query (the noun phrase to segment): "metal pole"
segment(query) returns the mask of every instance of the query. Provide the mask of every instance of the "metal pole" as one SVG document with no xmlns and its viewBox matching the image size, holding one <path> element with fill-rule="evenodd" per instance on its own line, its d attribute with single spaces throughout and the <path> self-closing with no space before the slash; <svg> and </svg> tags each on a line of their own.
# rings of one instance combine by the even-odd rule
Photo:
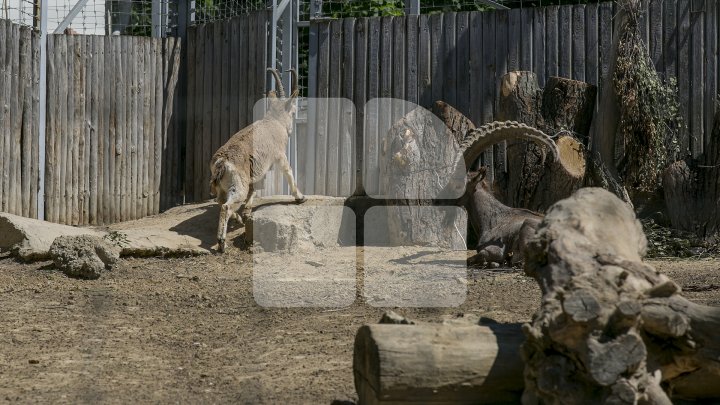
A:
<svg viewBox="0 0 720 405">
<path fill-rule="evenodd" d="M 38 151 L 39 173 L 38 184 L 37 207 L 37 217 L 40 221 L 45 219 L 44 193 L 45 193 L 45 169 L 46 164 L 45 155 L 47 95 L 47 39 L 48 17 L 48 4 L 49 0 L 40 0 L 40 22 L 39 27 L 40 35 L 39 88 L 39 94 Z"/>
</svg>

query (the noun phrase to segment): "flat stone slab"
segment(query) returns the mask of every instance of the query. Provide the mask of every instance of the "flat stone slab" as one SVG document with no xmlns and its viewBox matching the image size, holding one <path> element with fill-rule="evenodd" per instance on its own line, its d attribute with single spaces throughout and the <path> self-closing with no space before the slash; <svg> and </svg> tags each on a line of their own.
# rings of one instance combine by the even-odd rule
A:
<svg viewBox="0 0 720 405">
<path fill-rule="evenodd" d="M 15 256 L 26 261 L 46 260 L 50 258 L 49 251 L 52 243 L 58 236 L 73 236 L 86 235 L 103 237 L 105 233 L 99 230 L 88 228 L 82 228 L 52 223 L 5 213 L 0 213 L 0 251 L 9 251 Z"/>
<path fill-rule="evenodd" d="M 292 252 L 299 251 L 310 251 L 319 248 L 329 248 L 343 246 L 351 246 L 355 245 L 356 228 L 355 215 L 352 209 L 344 205 L 346 198 L 318 196 L 306 196 L 307 201 L 301 204 L 296 203 L 292 197 L 279 196 L 264 198 L 256 200 L 251 219 L 248 220 L 246 236 L 247 241 L 252 244 L 255 249 L 269 252 L 280 251 Z"/>
</svg>

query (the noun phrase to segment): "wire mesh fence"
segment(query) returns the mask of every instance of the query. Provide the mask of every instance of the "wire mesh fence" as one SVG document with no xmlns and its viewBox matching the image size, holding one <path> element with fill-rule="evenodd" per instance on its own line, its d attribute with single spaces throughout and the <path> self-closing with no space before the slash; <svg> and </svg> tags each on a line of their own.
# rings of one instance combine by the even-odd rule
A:
<svg viewBox="0 0 720 405">
<path fill-rule="evenodd" d="M 50 0 L 48 4 L 48 32 L 53 33 L 65 32 L 92 35 L 124 35 L 151 36 L 155 29 L 157 36 L 170 36 L 174 35 L 177 25 L 178 14 L 177 9 L 179 0 L 89 0 L 85 1 L 71 0 Z M 0 18 L 22 25 L 35 28 L 39 28 L 40 0 L 0 0 Z"/>
<path fill-rule="evenodd" d="M 406 13 L 407 2 L 403 0 L 301 0 L 301 19 L 306 21 L 315 18 L 371 17 L 376 16 L 400 16 Z M 419 0 L 419 10 L 421 14 L 430 14 L 448 12 L 473 11 L 483 11 L 495 9 L 514 8 L 525 8 L 555 5 L 582 4 L 599 3 L 607 0 Z"/>
<path fill-rule="evenodd" d="M 234 17 L 250 13 L 256 11 L 266 10 L 273 5 L 266 0 L 195 0 L 194 9 L 190 10 L 193 15 L 192 20 L 192 24 L 202 24 Z"/>
</svg>

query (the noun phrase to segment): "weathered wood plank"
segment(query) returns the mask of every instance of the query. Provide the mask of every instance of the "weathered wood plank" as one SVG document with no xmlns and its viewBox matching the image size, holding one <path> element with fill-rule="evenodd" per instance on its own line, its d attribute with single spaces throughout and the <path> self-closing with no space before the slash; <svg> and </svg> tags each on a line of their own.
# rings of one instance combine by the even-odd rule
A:
<svg viewBox="0 0 720 405">
<path fill-rule="evenodd" d="M 196 68 L 197 64 L 196 47 L 198 40 L 196 27 L 188 28 L 187 37 L 187 50 L 186 57 L 187 73 L 186 124 L 185 149 L 184 164 L 185 169 L 184 184 L 184 190 L 185 198 L 189 201 L 194 200 L 194 175 L 196 135 L 196 122 L 199 118 L 197 112 L 196 78 L 197 72 Z M 238 111 L 234 110 L 234 115 L 238 115 Z"/>
<path fill-rule="evenodd" d="M 21 102 L 20 97 L 20 79 L 18 73 L 20 69 L 20 26 L 16 24 L 11 24 L 9 49 L 10 55 L 10 61 L 9 65 L 11 73 L 10 81 L 11 85 L 10 90 L 10 97 L 4 100 L 9 100 L 9 112 L 10 124 L 9 133 L 6 139 L 6 151 L 8 157 L 7 168 L 3 173 L 3 180 L 6 185 L 5 189 L 8 194 L 8 212 L 15 214 L 21 214 L 21 210 L 18 206 L 18 192 L 19 184 L 16 176 L 18 172 L 17 168 L 21 162 L 17 159 L 19 146 L 19 136 L 22 124 L 22 117 L 20 113 Z"/>
<path fill-rule="evenodd" d="M 90 116 L 89 119 L 90 124 L 88 129 L 89 145 L 89 158 L 90 162 L 88 175 L 89 183 L 88 214 L 88 224 L 99 224 L 97 208 L 98 198 L 98 190 L 102 185 L 102 173 L 101 169 L 102 161 L 102 150 L 99 144 L 100 140 L 104 135 L 101 131 L 101 114 L 98 110 L 102 107 L 100 96 L 101 83 L 99 79 L 101 66 L 100 65 L 102 37 L 96 36 L 90 36 L 88 44 L 92 47 L 92 57 L 90 61 L 90 73 L 87 80 L 89 88 L 88 95 Z"/>
<path fill-rule="evenodd" d="M 78 164 L 78 198 L 79 210 L 78 215 L 80 224 L 89 224 L 89 196 L 90 180 L 89 176 L 91 159 L 90 152 L 90 128 L 92 124 L 90 114 L 90 103 L 92 64 L 92 37 L 83 35 L 80 39 L 82 43 L 81 54 L 82 66 L 81 74 L 82 86 L 81 90 L 82 94 L 81 99 L 82 103 L 80 108 L 81 120 L 80 142 L 78 146 L 79 163 Z"/>
<path fill-rule="evenodd" d="M 533 8 L 533 70 L 537 75 L 540 87 L 544 87 L 546 79 L 546 62 L 546 21 L 545 8 Z"/>
<path fill-rule="evenodd" d="M 142 141 L 143 122 L 142 119 L 142 93 L 141 72 L 143 68 L 144 59 L 141 51 L 142 47 L 142 41 L 146 38 L 136 37 L 132 37 L 132 78 L 133 82 L 132 87 L 132 134 L 131 143 L 129 147 L 131 159 L 131 176 L 129 180 L 132 193 L 130 203 L 131 219 L 137 219 L 140 215 L 139 211 L 141 207 L 137 207 L 141 199 L 140 168 L 142 165 L 139 160 Z"/>
<path fill-rule="evenodd" d="M 60 97 L 64 98 L 61 108 L 62 124 L 62 130 L 58 134 L 61 143 L 59 159 L 60 171 L 60 175 L 58 187 L 60 210 L 59 222 L 65 224 L 71 224 L 71 218 L 68 214 L 72 206 L 70 200 L 69 185 L 72 180 L 68 181 L 68 166 L 71 160 L 68 152 L 69 138 L 72 133 L 72 124 L 69 118 L 70 113 L 73 111 L 72 104 L 72 96 L 69 85 L 72 77 L 72 72 L 71 68 L 73 47 L 72 46 L 72 37 L 57 35 L 59 47 L 63 49 L 62 57 L 63 61 L 62 70 L 59 71 L 60 85 Z"/>
<path fill-rule="evenodd" d="M 228 114 L 229 116 L 227 137 L 230 137 L 240 129 L 240 118 L 238 112 L 240 101 L 240 97 L 239 88 L 241 80 L 241 76 L 243 71 L 237 68 L 241 59 L 240 44 L 246 40 L 240 37 L 240 26 L 241 20 L 237 18 L 230 19 L 229 46 L 230 61 L 229 78 L 230 82 L 228 95 L 229 99 Z"/>
<path fill-rule="evenodd" d="M 239 44 L 239 48 L 238 52 L 240 56 L 238 67 L 238 72 L 250 72 L 249 68 L 251 61 L 249 44 L 246 39 L 250 38 L 250 22 L 247 16 L 243 16 L 240 20 L 239 33 L 242 39 Z M 248 115 L 249 113 L 248 105 L 250 104 L 250 98 L 249 81 L 243 77 L 239 82 L 239 89 L 240 99 L 238 115 L 239 128 L 243 128 L 249 124 L 252 120 L 252 114 Z"/>
<path fill-rule="evenodd" d="M 480 125 L 483 120 L 482 114 L 483 108 L 483 93 L 486 80 L 483 74 L 483 34 L 482 17 L 483 13 L 474 12 L 469 14 L 468 50 L 469 68 L 468 74 L 469 100 L 469 105 L 467 113 L 467 117 L 476 125 Z"/>
<path fill-rule="evenodd" d="M 331 32 L 330 23 L 321 23 L 318 28 L 317 83 L 317 88 L 316 92 L 318 99 L 315 112 L 315 150 L 314 191 L 316 194 L 325 195 L 326 191 L 328 172 L 327 161 L 328 145 L 328 103 L 330 76 L 335 73 L 329 70 L 331 41 L 330 30 Z"/>
<path fill-rule="evenodd" d="M 481 102 L 481 121 L 475 125 L 481 125 L 484 123 L 490 122 L 494 119 L 496 98 L 496 79 L 498 76 L 495 56 L 496 42 L 496 28 L 495 30 L 496 21 L 494 13 L 481 13 L 482 19 L 481 21 L 483 41 L 482 52 L 482 66 L 483 84 Z"/>
<path fill-rule="evenodd" d="M 691 6 L 690 23 L 690 41 L 691 47 L 690 51 L 691 55 L 689 59 L 690 67 L 689 75 L 690 79 L 689 86 L 689 123 L 690 145 L 693 157 L 698 157 L 704 152 L 705 121 L 704 117 L 705 109 L 704 103 L 705 91 L 705 84 L 708 79 L 705 70 L 706 49 L 704 28 L 705 29 L 705 0 L 692 0 Z M 708 131 L 707 136 L 711 136 Z"/>
<path fill-rule="evenodd" d="M 73 71 L 71 84 L 73 93 L 73 109 L 69 117 L 72 127 L 71 152 L 72 194 L 72 207 L 71 211 L 72 225 L 80 225 L 82 221 L 81 209 L 82 175 L 81 171 L 84 167 L 82 161 L 81 150 L 84 151 L 84 108 L 85 104 L 84 95 L 84 69 L 85 65 L 84 54 L 84 37 L 78 35 L 73 37 L 74 41 L 72 60 Z"/>
<path fill-rule="evenodd" d="M 533 47 L 535 43 L 534 34 L 535 36 L 534 24 L 535 8 L 528 7 L 521 10 L 521 26 L 520 31 L 521 35 L 520 46 L 520 62 L 519 69 L 525 71 L 536 71 L 533 61 L 534 52 Z"/>
<path fill-rule="evenodd" d="M 572 27 L 573 11 L 573 7 L 560 7 L 558 15 L 559 22 L 558 41 L 558 73 L 560 77 L 571 78 L 572 76 L 572 48 L 573 32 Z"/>
<path fill-rule="evenodd" d="M 718 42 L 720 41 L 720 7 L 716 1 L 708 0 L 705 3 L 706 10 L 705 15 L 705 51 L 706 57 L 705 74 L 707 78 L 705 89 L 705 131 L 704 144 L 705 150 L 709 150 L 709 145 L 714 123 L 714 112 L 716 107 L 716 103 L 720 103 L 720 88 L 718 84 L 720 80 L 720 58 L 717 56 L 720 51 Z"/>
<path fill-rule="evenodd" d="M 97 127 L 95 132 L 97 155 L 97 165 L 96 169 L 97 177 L 97 183 L 94 199 L 94 208 L 96 223 L 100 225 L 105 223 L 104 207 L 106 206 L 105 189 L 107 185 L 106 168 L 106 145 L 108 141 L 109 134 L 105 112 L 109 110 L 110 100 L 105 99 L 105 88 L 106 78 L 105 71 L 110 68 L 103 64 L 105 57 L 105 38 L 102 36 L 95 36 L 96 62 L 94 68 L 96 72 L 94 80 L 96 82 L 94 86 L 97 104 L 95 112 L 97 120 Z"/>
<path fill-rule="evenodd" d="M 132 38 L 127 37 L 123 37 L 121 62 L 122 62 L 124 84 L 119 89 L 123 94 L 124 107 L 121 112 L 121 120 L 118 124 L 120 131 L 120 141 L 118 150 L 120 153 L 119 192 L 121 200 L 121 220 L 125 221 L 131 219 L 131 211 L 129 206 L 131 197 L 131 187 L 128 181 L 131 175 L 131 154 L 130 146 L 132 143 L 132 104 L 133 100 L 132 89 L 133 77 L 130 64 L 133 62 L 132 43 Z"/>
<path fill-rule="evenodd" d="M 677 31 L 678 49 L 677 55 L 678 89 L 681 116 L 686 124 L 679 129 L 678 134 L 681 150 L 681 156 L 692 153 L 692 145 L 691 138 L 694 134 L 689 131 L 692 124 L 690 121 L 690 76 L 692 73 L 690 65 L 691 39 L 692 41 L 690 22 L 690 0 L 677 0 L 678 12 L 678 27 Z"/>
<path fill-rule="evenodd" d="M 212 148 L 213 98 L 213 69 L 214 35 L 212 26 L 206 26 L 203 31 L 204 47 L 203 82 L 200 88 L 204 91 L 203 100 L 203 105 L 202 152 L 196 170 L 196 185 L 199 191 L 197 200 L 201 201 L 207 199 L 209 196 L 208 174 L 209 166 L 209 161 L 214 151 Z"/>
<path fill-rule="evenodd" d="M 405 18 L 406 27 L 405 34 L 406 65 L 405 88 L 405 99 L 409 102 L 416 104 L 419 102 L 418 91 L 420 86 L 418 82 L 418 61 L 419 19 L 417 15 L 410 15 Z"/>
<path fill-rule="evenodd" d="M 9 194 L 6 189 L 4 183 L 5 163 L 9 163 L 8 154 L 6 150 L 5 141 L 10 133 L 10 119 L 8 109 L 3 105 L 0 109 L 0 160 L 1 158 L 0 167 L 3 171 L 3 175 L 0 179 L 0 210 L 4 212 L 7 211 L 7 201 Z M 11 56 L 10 47 L 4 45 L 0 52 L 0 94 L 4 100 L 9 100 L 11 88 L 9 59 Z M 0 20 L 0 43 L 5 44 L 9 43 L 11 40 L 10 22 L 6 20 Z"/>
<path fill-rule="evenodd" d="M 465 12 L 457 13 L 456 26 L 457 33 L 456 36 L 456 67 L 457 75 L 456 108 L 468 117 L 472 108 L 470 103 L 471 87 L 471 82 L 469 81 L 470 71 L 470 41 L 469 13 Z"/>
<path fill-rule="evenodd" d="M 499 94 L 500 78 L 509 71 L 508 66 L 509 42 L 509 12 L 505 10 L 496 12 L 496 23 L 495 27 L 496 33 L 495 42 L 497 46 L 495 50 L 495 62 L 496 66 L 495 75 L 493 79 L 495 97 L 491 100 L 494 105 Z M 493 155 L 494 171 L 493 176 L 497 176 L 501 173 L 506 173 L 506 154 L 507 142 L 503 141 L 493 146 Z"/>
<path fill-rule="evenodd" d="M 516 8 L 508 11 L 508 39 L 507 48 L 508 52 L 507 57 L 507 67 L 508 71 L 514 71 L 519 70 L 520 64 L 520 42 L 525 42 L 530 40 L 530 38 L 524 37 L 521 31 L 522 27 L 522 9 Z"/>
<path fill-rule="evenodd" d="M 151 158 L 150 141 L 154 142 L 154 124 L 152 117 L 154 115 L 154 108 L 151 102 L 154 97 L 154 71 L 153 67 L 158 61 L 153 57 L 152 48 L 153 41 L 154 42 L 163 40 L 143 38 L 141 51 L 143 54 L 143 60 L 139 85 L 141 88 L 139 100 L 142 106 L 141 115 L 143 124 L 142 129 L 139 133 L 138 156 L 138 199 L 138 217 L 141 218 L 150 214 L 153 210 L 153 203 L 150 202 L 151 187 L 149 183 L 151 170 L 154 171 L 155 158 Z"/>
<path fill-rule="evenodd" d="M 228 20 L 221 23 L 221 53 L 222 57 L 221 68 L 221 94 L 219 94 L 221 102 L 221 118 L 219 134 L 220 136 L 218 147 L 222 145 L 229 139 L 232 134 L 230 128 L 230 108 L 229 91 L 231 87 L 230 82 L 231 55 L 235 51 L 230 49 L 230 41 L 232 21 Z"/>
<path fill-rule="evenodd" d="M 59 222 L 59 211 L 57 189 L 58 179 L 59 175 L 58 168 L 59 151 L 57 147 L 58 143 L 58 133 L 61 127 L 60 110 L 59 112 L 60 104 L 64 104 L 60 98 L 59 89 L 58 71 L 60 68 L 60 51 L 56 46 L 56 37 L 52 35 L 47 35 L 47 50 L 48 54 L 47 65 L 47 73 L 48 99 L 47 112 L 48 114 L 46 132 L 46 157 L 45 180 L 45 211 L 47 220 L 53 222 Z"/>
<path fill-rule="evenodd" d="M 663 45 L 663 0 L 651 0 L 649 6 L 649 50 L 650 56 L 658 72 L 664 72 Z"/>
<path fill-rule="evenodd" d="M 217 149 L 222 145 L 221 141 L 223 137 L 221 125 L 222 125 L 222 90 L 223 86 L 222 75 L 222 66 L 224 63 L 223 47 L 224 33 L 223 26 L 226 25 L 222 22 L 216 22 L 212 24 L 212 36 L 213 58 L 211 61 L 212 71 L 212 81 L 205 83 L 212 88 L 212 103 L 211 130 L 211 135 L 210 148 L 208 152 L 205 156 L 205 187 L 204 198 L 209 198 L 210 194 L 209 185 L 209 167 L 210 159 Z"/>
<path fill-rule="evenodd" d="M 453 12 L 443 14 L 443 52 L 441 58 L 441 63 L 443 66 L 443 80 L 439 84 L 442 88 L 442 100 L 454 106 L 457 106 L 457 64 L 456 33 L 456 24 L 457 14 Z M 439 100 L 432 100 L 434 102 Z"/>
<path fill-rule="evenodd" d="M 338 189 L 340 181 L 340 158 L 339 154 L 340 144 L 340 106 L 338 102 L 333 101 L 328 104 L 327 131 L 327 168 L 325 186 L 325 195 L 338 196 Z M 343 41 L 342 20 L 337 19 L 330 23 L 330 38 L 328 38 L 329 51 L 328 92 L 328 97 L 335 100 L 341 96 L 340 90 L 341 82 L 342 60 L 342 39 Z"/>
<path fill-rule="evenodd" d="M 364 170 L 365 166 L 364 162 L 365 156 L 365 125 L 366 115 L 365 108 L 367 89 L 368 66 L 367 43 L 369 24 L 369 20 L 365 18 L 358 18 L 355 23 L 354 58 L 353 96 L 352 100 L 356 111 L 354 143 L 355 151 L 355 194 L 362 194 L 365 189 L 365 175 Z"/>
<path fill-rule="evenodd" d="M 104 169 L 103 212 L 103 219 L 106 224 L 114 221 L 118 210 L 116 196 L 115 181 L 116 159 L 115 148 L 117 128 L 117 110 L 119 102 L 116 91 L 117 73 L 118 66 L 115 63 L 115 51 L 119 42 L 119 38 L 111 37 L 105 37 L 104 42 L 105 53 L 104 60 L 104 92 L 103 97 L 108 101 L 105 113 L 106 123 L 106 132 L 108 135 L 104 148 Z"/>
<path fill-rule="evenodd" d="M 379 192 L 378 185 L 379 176 L 378 167 L 379 160 L 378 149 L 378 136 L 379 114 L 376 103 L 366 108 L 364 153 L 365 169 L 364 181 L 365 191 L 369 194 L 375 194 Z M 371 100 L 380 96 L 380 45 L 382 41 L 381 32 L 381 22 L 380 18 L 370 18 L 368 21 L 369 25 L 369 29 L 367 42 L 368 50 L 367 100 Z"/>
<path fill-rule="evenodd" d="M 340 124 L 340 149 L 339 153 L 340 169 L 340 181 L 338 191 L 338 195 L 343 196 L 349 196 L 354 192 L 355 178 L 355 161 L 354 157 L 355 133 L 355 110 L 352 105 L 348 100 L 353 100 L 354 96 L 354 88 L 353 84 L 354 76 L 354 51 L 355 53 L 354 42 L 355 19 L 348 18 L 343 20 L 343 44 L 342 67 L 342 89 L 341 96 L 343 99 L 339 118 Z"/>
<path fill-rule="evenodd" d="M 430 16 L 426 15 L 420 15 L 418 19 L 418 60 L 417 64 L 418 76 L 418 104 L 426 108 L 432 105 L 432 70 L 431 23 Z"/>
<path fill-rule="evenodd" d="M 32 155 L 31 166 L 32 164 L 30 187 L 31 196 L 30 205 L 30 218 L 38 218 L 38 199 L 39 173 L 39 122 L 39 80 L 40 38 L 38 34 L 34 32 L 32 34 L 32 121 Z"/>
<path fill-rule="evenodd" d="M 586 7 L 586 17 L 585 21 L 586 33 L 585 60 L 585 65 L 586 69 L 585 74 L 585 81 L 596 86 L 598 85 L 599 59 L 599 36 L 598 13 L 598 4 L 588 4 Z"/>
<path fill-rule="evenodd" d="M 31 174 L 33 124 L 32 120 L 33 90 L 34 84 L 32 80 L 32 33 L 30 29 L 26 27 L 22 27 L 20 31 L 20 69 L 19 73 L 21 89 L 20 90 L 20 101 L 22 104 L 22 109 L 21 132 L 18 134 L 19 138 L 19 154 L 15 157 L 20 161 L 19 168 L 19 179 L 20 189 L 18 195 L 18 212 L 25 217 L 30 217 L 30 203 L 31 197 L 30 192 Z"/>
<path fill-rule="evenodd" d="M 545 79 L 559 75 L 560 50 L 559 45 L 560 28 L 559 11 L 560 7 L 556 6 L 546 7 L 546 22 L 545 26 L 546 32 L 546 70 Z"/>
<path fill-rule="evenodd" d="M 576 80 L 585 81 L 586 71 L 586 59 L 585 38 L 587 30 L 585 11 L 585 5 L 579 4 L 572 7 L 572 67 L 571 77 Z"/>
<path fill-rule="evenodd" d="M 430 56 L 431 78 L 431 98 L 428 105 L 423 104 L 424 108 L 431 108 L 433 102 L 443 99 L 443 84 L 445 79 L 443 58 L 444 50 L 443 16 L 439 14 L 430 15 L 430 37 L 431 45 Z"/>
</svg>

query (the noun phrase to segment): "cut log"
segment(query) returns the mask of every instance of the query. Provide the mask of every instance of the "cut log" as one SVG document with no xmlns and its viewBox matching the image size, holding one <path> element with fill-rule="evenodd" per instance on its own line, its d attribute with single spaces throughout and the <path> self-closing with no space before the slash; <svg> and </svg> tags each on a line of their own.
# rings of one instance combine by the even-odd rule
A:
<svg viewBox="0 0 720 405">
<path fill-rule="evenodd" d="M 434 246 L 462 250 L 466 249 L 464 232 L 457 231 L 467 229 L 467 215 L 459 215 L 452 221 L 447 221 L 434 210 L 428 209 L 434 199 L 443 198 L 456 198 L 460 195 L 442 195 L 443 191 L 454 176 L 461 176 L 461 182 L 465 179 L 465 170 L 456 170 L 457 161 L 462 157 L 459 141 L 468 129 L 474 128 L 473 123 L 447 104 L 441 103 L 435 108 L 440 118 L 424 108 L 415 108 L 392 126 L 382 144 L 381 153 L 381 197 L 396 201 L 397 205 L 388 206 L 388 238 L 391 246 L 418 245 Z"/>
<path fill-rule="evenodd" d="M 720 397 L 720 385 L 707 383 L 720 380 L 718 361 L 720 345 L 716 332 L 720 326 L 720 309 L 691 303 L 679 295 L 679 286 L 642 261 L 647 242 L 639 222 L 630 208 L 611 193 L 598 188 L 583 188 L 571 197 L 556 204 L 549 210 L 538 232 L 525 251 L 526 273 L 536 279 L 543 293 L 542 304 L 531 325 L 523 327 L 527 339 L 523 346 L 523 354 L 526 361 L 524 403 L 584 404 L 589 403 L 634 403 L 671 404 L 669 397 L 695 399 Z"/>
<path fill-rule="evenodd" d="M 504 184 L 500 180 L 500 188 L 505 190 L 502 200 L 507 205 L 543 212 L 556 201 L 569 196 L 583 184 L 585 173 L 585 150 L 587 146 L 595 99 L 596 87 L 586 83 L 563 78 L 551 77 L 544 90 L 539 88 L 535 74 L 531 72 L 510 72 L 502 77 L 499 104 L 499 119 L 518 121 L 535 127 L 550 135 L 558 134 L 563 144 L 559 162 L 552 162 L 545 159 L 545 153 L 538 146 L 522 141 L 515 141 L 508 145 L 508 170 Z"/>
<path fill-rule="evenodd" d="M 361 327 L 356 335 L 353 364 L 355 384 L 360 404 L 453 404 L 518 403 L 523 389 L 523 364 L 519 350 L 524 338 L 519 324 L 511 325 L 500 324 L 487 326 L 472 325 L 464 326 L 436 324 L 406 325 L 381 324 Z"/>
<path fill-rule="evenodd" d="M 694 233 L 699 237 L 707 239 L 715 239 L 720 231 L 720 176 L 720 108 L 718 108 L 715 117 L 715 122 L 708 147 L 704 154 L 693 160 L 676 162 L 667 168 L 663 175 L 663 186 L 667 210 L 673 227 L 677 229 Z"/>
</svg>

